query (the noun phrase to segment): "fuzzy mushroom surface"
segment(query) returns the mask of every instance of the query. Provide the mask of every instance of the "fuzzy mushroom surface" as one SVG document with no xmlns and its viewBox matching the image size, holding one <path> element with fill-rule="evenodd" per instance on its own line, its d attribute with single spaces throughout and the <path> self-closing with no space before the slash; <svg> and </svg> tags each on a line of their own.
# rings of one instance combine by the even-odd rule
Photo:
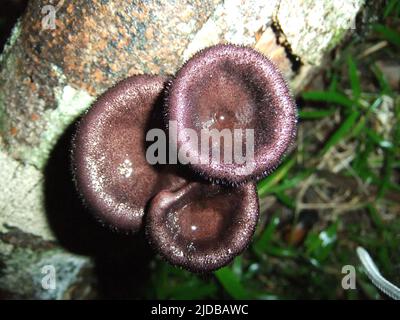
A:
<svg viewBox="0 0 400 320">
<path fill-rule="evenodd" d="M 156 193 L 170 182 L 170 176 L 164 174 L 148 163 L 145 156 L 146 152 L 145 137 L 148 126 L 152 119 L 154 108 L 162 99 L 162 93 L 166 77 L 141 75 L 125 79 L 101 95 L 79 122 L 73 141 L 72 156 L 73 170 L 77 188 L 85 202 L 99 220 L 118 229 L 136 232 L 141 226 L 145 208 L 148 202 Z M 173 183 L 178 183 L 176 178 Z"/>
<path fill-rule="evenodd" d="M 177 131 L 174 142 L 179 149 L 186 147 L 192 154 L 192 160 L 188 165 L 201 175 L 212 181 L 220 181 L 230 184 L 238 184 L 259 179 L 273 171 L 278 165 L 295 138 L 297 119 L 297 109 L 285 79 L 277 67 L 267 58 L 260 53 L 248 47 L 221 44 L 201 50 L 185 63 L 168 86 L 167 105 L 167 116 L 169 121 L 176 121 Z M 222 147 L 226 148 L 226 142 L 216 145 L 218 157 L 213 156 L 212 149 L 215 144 L 211 139 L 209 152 L 204 153 L 198 145 L 198 141 L 191 141 L 185 133 L 186 128 L 193 129 L 200 137 L 202 130 L 229 130 L 234 143 L 234 129 L 241 131 L 242 143 L 237 149 L 231 148 L 233 154 L 226 156 Z M 245 144 L 253 144 L 253 153 L 243 162 L 235 161 L 235 155 L 242 154 Z M 252 134 L 252 139 L 248 139 L 247 133 Z"/>
<path fill-rule="evenodd" d="M 259 211 L 258 198 L 255 186 L 252 182 L 236 188 L 218 185 L 213 185 L 196 182 L 191 182 L 176 191 L 162 191 L 153 198 L 146 219 L 146 233 L 151 243 L 160 254 L 169 262 L 193 272 L 206 272 L 213 271 L 229 263 L 248 246 L 254 233 L 258 219 Z"/>
<path fill-rule="evenodd" d="M 76 186 L 83 200 L 99 220 L 105 224 L 119 230 L 136 232 L 144 226 L 147 238 L 159 254 L 170 263 L 193 272 L 210 272 L 228 264 L 249 245 L 255 230 L 259 214 L 258 196 L 255 182 L 273 171 L 278 165 L 295 138 L 297 121 L 297 108 L 285 80 L 275 65 L 260 53 L 248 47 L 221 44 L 202 50 L 185 63 L 172 79 L 162 76 L 140 75 L 130 77 L 118 83 L 99 97 L 79 122 L 72 143 L 72 168 Z M 149 160 L 148 154 L 156 150 L 161 160 L 176 151 L 190 154 L 190 159 L 198 160 L 184 166 L 182 161 L 157 161 Z M 156 132 L 161 133 L 160 137 L 165 137 L 150 145 L 146 139 L 150 136 L 156 136 Z M 204 154 L 202 146 L 204 137 L 210 147 Z M 188 128 L 197 138 L 192 140 L 186 134 Z M 158 147 L 164 140 L 166 144 L 161 151 Z M 176 135 L 171 133 L 171 128 L 176 128 Z M 211 135 L 203 136 L 205 130 Z"/>
</svg>

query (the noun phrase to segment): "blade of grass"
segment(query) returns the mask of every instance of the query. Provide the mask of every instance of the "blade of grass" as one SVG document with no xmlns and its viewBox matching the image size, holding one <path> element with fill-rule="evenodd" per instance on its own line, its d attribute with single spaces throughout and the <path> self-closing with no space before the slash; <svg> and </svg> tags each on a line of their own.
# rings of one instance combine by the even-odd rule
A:
<svg viewBox="0 0 400 320">
<path fill-rule="evenodd" d="M 338 84 L 338 74 L 334 73 L 331 77 L 331 82 L 330 82 L 328 90 L 332 92 L 336 92 Z"/>
<path fill-rule="evenodd" d="M 317 260 L 319 264 L 323 263 L 327 258 L 332 250 L 335 243 L 337 239 L 337 230 L 338 222 L 336 222 L 324 229 L 318 234 L 310 232 L 307 237 L 304 244 L 306 248 L 306 253 L 309 258 L 312 258 Z"/>
<path fill-rule="evenodd" d="M 395 46 L 400 47 L 400 34 L 394 30 L 381 24 L 375 24 L 373 27 L 373 28 L 376 32 L 380 33 L 382 37 L 390 42 L 395 45 Z"/>
<path fill-rule="evenodd" d="M 291 168 L 295 165 L 296 161 L 296 159 L 293 155 L 292 157 L 287 159 L 276 171 L 267 177 L 262 180 L 258 183 L 258 191 L 259 197 L 261 197 L 267 193 L 269 188 L 275 185 L 285 177 Z"/>
<path fill-rule="evenodd" d="M 272 256 L 288 258 L 294 258 L 298 256 L 298 253 L 295 248 L 291 248 L 287 247 L 287 248 L 284 247 L 272 246 L 273 245 L 269 246 L 267 250 L 267 254 Z"/>
<path fill-rule="evenodd" d="M 392 147 L 385 150 L 385 154 L 383 172 L 383 178 L 381 183 L 379 186 L 377 198 L 380 199 L 384 196 L 385 192 L 390 188 L 390 183 L 391 183 L 390 179 L 393 174 L 393 170 L 394 164 L 396 157 L 396 149 L 399 144 L 400 134 L 400 129 L 398 124 L 393 127 L 392 132 L 393 130 L 392 140 L 394 145 Z M 395 116 L 398 123 L 400 120 L 400 103 L 395 108 Z"/>
<path fill-rule="evenodd" d="M 387 94 L 385 95 L 391 94 L 392 90 L 386 79 L 384 75 L 377 65 L 375 63 L 371 68 L 371 69 L 375 76 L 379 84 L 381 90 L 381 94 L 383 95 Z"/>
<path fill-rule="evenodd" d="M 239 279 L 232 271 L 229 267 L 225 267 L 218 270 L 214 273 L 218 280 L 229 295 L 233 298 L 238 300 L 249 299 L 251 298 L 249 293 L 247 291 L 243 286 Z"/>
<path fill-rule="evenodd" d="M 274 232 L 279 224 L 279 219 L 276 214 L 275 214 L 271 219 L 264 231 L 258 240 L 254 243 L 253 247 L 254 251 L 257 255 L 261 255 L 262 253 L 266 252 L 271 241 Z"/>
<path fill-rule="evenodd" d="M 354 101 L 358 101 L 360 97 L 361 91 L 360 79 L 358 73 L 357 67 L 355 62 L 351 56 L 349 55 L 347 60 L 348 66 L 348 73 L 352 90 L 353 96 Z"/>
<path fill-rule="evenodd" d="M 295 209 L 295 203 L 293 199 L 285 194 L 284 192 L 276 192 L 275 194 L 278 200 L 282 203 L 287 207 L 290 209 Z"/>
<path fill-rule="evenodd" d="M 390 0 L 386 6 L 384 12 L 384 18 L 387 18 L 396 8 L 396 4 L 398 8 L 400 6 L 400 2 L 397 0 Z"/>
<path fill-rule="evenodd" d="M 367 181 L 371 184 L 379 187 L 382 182 L 382 181 L 381 177 L 375 174 L 371 171 L 370 173 L 369 171 L 369 175 L 365 180 L 361 174 L 358 175 L 365 181 Z M 397 192 L 400 192 L 400 185 L 395 183 L 390 182 L 388 185 L 388 188 L 393 190 Z"/>
<path fill-rule="evenodd" d="M 314 171 L 314 169 L 304 169 L 306 170 L 302 171 L 292 178 L 287 178 L 281 183 L 275 186 L 271 186 L 264 194 L 264 195 L 272 193 L 281 192 L 291 188 L 295 187 L 302 181 L 311 175 Z"/>
<path fill-rule="evenodd" d="M 155 274 L 156 280 L 153 282 L 158 285 L 155 286 L 156 290 L 156 294 L 158 299 L 165 299 L 168 295 L 168 280 L 167 273 L 168 275 L 168 270 L 166 265 L 162 264 L 159 269 L 157 273 Z"/>
<path fill-rule="evenodd" d="M 337 92 L 323 91 L 309 91 L 302 94 L 303 99 L 310 101 L 320 101 L 330 103 L 334 103 L 338 104 L 347 108 L 352 108 L 353 104 L 353 101 L 346 96 L 342 94 Z"/>
<path fill-rule="evenodd" d="M 356 156 L 352 163 L 351 164 L 352 167 L 360 178 L 364 181 L 371 179 L 372 172 L 370 170 L 368 162 L 365 161 L 365 159 L 368 159 L 370 154 L 374 151 L 374 144 L 370 139 L 366 139 L 365 143 L 361 144 L 357 146 L 355 154 Z"/>
<path fill-rule="evenodd" d="M 366 132 L 368 137 L 376 144 L 380 146 L 381 148 L 386 149 L 392 149 L 393 147 L 393 146 L 391 142 L 384 139 L 383 137 L 373 130 L 369 128 L 366 128 Z"/>
<path fill-rule="evenodd" d="M 384 226 L 383 222 L 376 209 L 374 205 L 370 203 L 366 207 L 370 215 L 371 219 L 375 225 L 379 230 L 379 231 L 383 231 L 384 230 Z"/>
<path fill-rule="evenodd" d="M 232 264 L 232 270 L 234 274 L 238 277 L 241 277 L 243 272 L 242 259 L 243 261 L 242 256 L 237 256 L 234 260 Z"/>
<path fill-rule="evenodd" d="M 342 123 L 337 130 L 333 133 L 325 144 L 320 153 L 320 157 L 321 156 L 326 153 L 329 149 L 347 137 L 347 136 L 352 130 L 360 114 L 358 111 L 354 111 L 350 113 L 350 114 Z"/>
<path fill-rule="evenodd" d="M 368 108 L 366 113 L 360 117 L 360 119 L 355 126 L 352 132 L 352 134 L 354 137 L 358 137 L 365 128 L 367 121 L 368 118 L 371 112 L 375 110 L 376 108 L 380 106 L 383 100 L 381 96 L 379 96 Z"/>
<path fill-rule="evenodd" d="M 362 115 L 358 121 L 355 125 L 353 131 L 352 129 L 352 133 L 354 137 L 358 137 L 363 131 L 365 128 L 365 124 L 366 126 L 367 119 L 365 115 Z"/>
<path fill-rule="evenodd" d="M 305 110 L 299 111 L 299 118 L 303 120 L 314 119 L 318 119 L 332 115 L 336 112 L 335 111 L 334 109 L 321 110 L 323 109 L 318 109 L 316 110 Z"/>
</svg>

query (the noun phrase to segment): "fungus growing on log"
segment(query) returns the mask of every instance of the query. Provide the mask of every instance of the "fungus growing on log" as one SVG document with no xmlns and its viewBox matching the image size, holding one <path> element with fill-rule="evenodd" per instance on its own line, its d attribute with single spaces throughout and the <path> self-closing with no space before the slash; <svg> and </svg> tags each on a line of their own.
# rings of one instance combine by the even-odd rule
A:
<svg viewBox="0 0 400 320">
<path fill-rule="evenodd" d="M 285 81 L 271 61 L 252 49 L 233 45 L 218 45 L 201 51 L 187 62 L 165 88 L 167 77 L 143 75 L 130 77 L 120 82 L 99 97 L 79 123 L 73 141 L 72 156 L 73 170 L 77 188 L 85 202 L 99 220 L 117 229 L 134 232 L 140 230 L 145 225 L 146 235 L 153 246 L 168 262 L 195 272 L 211 272 L 229 263 L 249 245 L 260 213 L 255 181 L 276 168 L 295 137 L 297 114 L 295 105 Z M 171 140 L 163 151 L 170 150 L 173 143 L 178 149 L 184 146 L 199 159 L 204 160 L 204 154 L 200 154 L 198 145 L 188 143 L 182 132 L 188 127 L 200 137 L 203 129 L 227 131 L 254 129 L 254 158 L 245 158 L 248 163 L 225 163 L 225 152 L 217 164 L 211 156 L 212 150 L 205 155 L 209 162 L 189 163 L 188 167 L 181 164 L 154 163 L 147 158 L 147 134 L 151 128 L 161 129 L 164 135 L 167 127 L 163 125 L 162 114 L 167 116 L 167 121 L 176 121 L 177 135 L 168 135 Z M 249 144 L 251 140 L 247 134 L 242 143 Z M 241 145 L 234 153 L 242 153 L 243 149 Z M 196 174 L 206 178 L 202 180 Z"/>
<path fill-rule="evenodd" d="M 248 47 L 232 45 L 217 45 L 201 51 L 188 60 L 169 84 L 167 100 L 167 112 L 168 120 L 176 121 L 177 125 L 176 145 L 178 149 L 186 145 L 192 153 L 192 157 L 198 160 L 189 164 L 195 171 L 212 181 L 220 181 L 230 184 L 236 184 L 259 179 L 270 173 L 277 167 L 288 148 L 294 140 L 296 129 L 297 113 L 295 104 L 285 80 L 276 66 L 268 59 L 260 53 Z M 188 128 L 193 129 L 200 136 L 202 130 L 206 129 L 210 130 L 215 129 L 219 130 L 228 129 L 232 132 L 236 129 L 243 130 L 254 129 L 254 156 L 243 163 L 224 161 L 224 155 L 220 153 L 220 159 L 215 160 L 211 153 L 201 154 L 196 140 L 191 146 L 184 132 Z M 242 145 L 239 149 L 233 153 L 242 153 Z"/>
</svg>

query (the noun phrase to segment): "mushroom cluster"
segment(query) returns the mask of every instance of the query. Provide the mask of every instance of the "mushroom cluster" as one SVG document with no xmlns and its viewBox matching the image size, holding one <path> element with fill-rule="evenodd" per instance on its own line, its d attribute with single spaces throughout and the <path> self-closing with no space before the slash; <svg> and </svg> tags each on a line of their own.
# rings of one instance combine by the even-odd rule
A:
<svg viewBox="0 0 400 320">
<path fill-rule="evenodd" d="M 258 198 L 255 182 L 275 169 L 294 140 L 296 131 L 297 115 L 296 107 L 285 80 L 275 65 L 260 53 L 248 47 L 232 45 L 217 45 L 201 51 L 188 60 L 174 77 L 144 75 L 132 76 L 120 82 L 100 96 L 80 121 L 73 139 L 72 160 L 75 182 L 84 202 L 100 221 L 117 229 L 134 232 L 144 228 L 150 243 L 168 262 L 194 272 L 207 272 L 215 270 L 229 263 L 248 246 L 256 227 L 259 213 Z M 176 121 L 177 135 L 169 136 L 168 146 L 183 148 L 197 158 L 205 157 L 200 152 L 197 143 L 187 140 L 182 133 L 188 127 L 200 135 L 202 129 L 252 129 L 254 133 L 254 155 L 249 163 L 213 161 L 209 153 L 210 161 L 202 161 L 186 164 L 150 164 L 146 157 L 147 142 L 146 135 L 150 129 L 158 128 L 167 133 L 169 121 Z"/>
</svg>

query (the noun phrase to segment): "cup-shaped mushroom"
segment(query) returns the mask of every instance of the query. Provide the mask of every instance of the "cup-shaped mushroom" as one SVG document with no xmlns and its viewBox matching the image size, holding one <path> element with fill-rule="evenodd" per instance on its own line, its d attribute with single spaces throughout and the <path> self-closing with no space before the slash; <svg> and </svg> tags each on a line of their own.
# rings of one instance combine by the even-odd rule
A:
<svg viewBox="0 0 400 320">
<path fill-rule="evenodd" d="M 160 254 L 164 258 L 172 264 L 186 269 L 193 272 L 209 272 L 217 269 L 229 263 L 248 246 L 254 233 L 258 218 L 259 210 L 258 200 L 255 185 L 251 183 L 235 188 L 218 185 L 213 185 L 196 182 L 192 182 L 173 192 L 165 190 L 156 195 L 151 202 L 149 210 L 146 214 L 146 233 L 150 242 Z"/>
<path fill-rule="evenodd" d="M 190 166 L 196 171 L 210 180 L 236 184 L 258 179 L 268 174 L 276 168 L 295 137 L 297 120 L 297 108 L 283 76 L 274 63 L 260 53 L 248 47 L 232 45 L 217 45 L 201 51 L 185 63 L 168 86 L 167 107 L 167 120 L 176 125 L 176 134 L 171 135 L 179 153 L 180 161 Z"/>
<path fill-rule="evenodd" d="M 138 230 L 141 226 L 145 208 L 149 200 L 159 191 L 166 179 L 161 179 L 159 171 L 146 160 L 146 130 L 153 119 L 155 106 L 163 100 L 161 96 L 166 79 L 162 77 L 141 75 L 128 78 L 120 82 L 98 98 L 79 123 L 73 141 L 72 156 L 73 170 L 77 188 L 85 202 L 99 220 L 115 228 L 133 232 Z"/>
</svg>

